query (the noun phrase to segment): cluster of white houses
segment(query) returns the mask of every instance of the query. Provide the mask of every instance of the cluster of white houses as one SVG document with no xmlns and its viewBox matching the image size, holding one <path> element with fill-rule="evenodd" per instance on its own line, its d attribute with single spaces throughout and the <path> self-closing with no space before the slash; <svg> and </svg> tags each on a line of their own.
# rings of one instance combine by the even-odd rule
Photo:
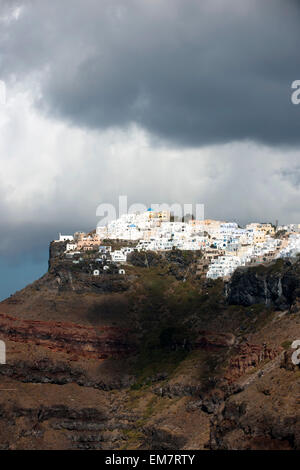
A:
<svg viewBox="0 0 300 470">
<path fill-rule="evenodd" d="M 102 260 L 108 258 L 114 263 L 126 263 L 128 254 L 134 250 L 143 251 L 163 251 L 175 249 L 186 250 L 201 250 L 205 258 L 209 261 L 206 276 L 213 279 L 230 276 L 238 266 L 265 262 L 280 257 L 295 256 L 300 250 L 300 224 L 292 224 L 275 228 L 271 223 L 251 223 L 242 228 L 235 222 L 218 221 L 209 219 L 203 220 L 189 220 L 188 222 L 172 221 L 170 212 L 166 211 L 155 212 L 149 208 L 147 212 L 125 214 L 104 226 L 97 227 L 96 232 L 88 235 L 82 232 L 77 232 L 73 235 L 59 235 L 58 241 L 66 241 L 66 253 L 71 256 L 77 253 L 95 250 L 99 252 L 98 259 Z M 130 241 L 135 247 L 124 247 L 113 251 L 110 246 L 102 246 L 102 240 L 109 240 Z M 285 237 L 275 237 L 279 231 L 286 233 Z"/>
</svg>

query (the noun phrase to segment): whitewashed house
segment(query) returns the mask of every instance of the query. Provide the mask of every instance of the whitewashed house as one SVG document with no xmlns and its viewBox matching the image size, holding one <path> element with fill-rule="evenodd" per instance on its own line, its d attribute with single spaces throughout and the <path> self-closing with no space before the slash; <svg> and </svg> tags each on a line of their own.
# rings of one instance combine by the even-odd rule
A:
<svg viewBox="0 0 300 470">
<path fill-rule="evenodd" d="M 120 250 L 116 250 L 111 253 L 111 260 L 114 262 L 126 262 L 127 260 L 127 254 Z"/>
<path fill-rule="evenodd" d="M 73 241 L 74 239 L 75 238 L 71 235 L 62 235 L 60 232 L 59 235 L 59 239 L 55 241 L 61 242 L 68 241 Z"/>
</svg>

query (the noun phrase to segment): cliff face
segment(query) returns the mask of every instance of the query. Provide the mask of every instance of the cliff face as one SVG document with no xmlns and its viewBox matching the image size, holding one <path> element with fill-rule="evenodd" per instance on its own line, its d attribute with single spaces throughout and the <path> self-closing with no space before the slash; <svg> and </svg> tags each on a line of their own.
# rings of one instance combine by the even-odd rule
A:
<svg viewBox="0 0 300 470">
<path fill-rule="evenodd" d="M 248 306 L 262 303 L 268 306 L 273 306 L 284 309 L 289 308 L 296 299 L 299 293 L 300 281 L 299 272 L 300 274 L 300 261 L 292 262 L 288 261 L 279 260 L 268 265 L 264 265 L 248 268 L 240 268 L 235 271 L 227 287 L 227 292 L 228 302 L 232 304 Z"/>
<path fill-rule="evenodd" d="M 299 369 L 292 370 L 290 361 L 287 371 L 282 361 L 283 357 L 279 356 L 276 360 L 272 361 L 266 366 L 254 377 L 245 381 L 243 390 L 239 393 L 228 398 L 217 411 L 213 418 L 210 433 L 210 448 L 215 449 L 231 450 L 240 449 L 256 449 L 285 450 L 300 449 L 300 424 L 299 401 Z"/>
<path fill-rule="evenodd" d="M 51 242 L 49 246 L 49 257 L 48 264 L 49 270 L 50 270 L 55 262 L 59 259 L 63 259 L 63 255 L 66 249 L 67 242 Z"/>
<path fill-rule="evenodd" d="M 131 337 L 132 342 L 131 344 L 127 329 L 110 326 L 96 327 L 89 327 L 68 322 L 53 322 L 24 320 L 4 314 L 0 316 L 0 333 L 2 338 L 8 340 L 12 338 L 14 342 L 22 342 L 28 344 L 34 344 L 56 351 L 65 351 L 71 354 L 83 357 L 92 357 L 101 359 L 109 357 L 119 357 L 133 352 L 134 350 L 132 334 Z"/>
<path fill-rule="evenodd" d="M 54 244 L 50 249 L 51 256 L 49 272 L 40 279 L 0 304 L 0 339 L 6 340 L 7 364 L 0 366 L 0 449 L 133 449 L 272 448 L 299 449 L 299 404 L 296 399 L 299 382 L 299 368 L 290 364 L 290 343 L 300 337 L 300 320 L 298 304 L 298 263 L 271 264 L 258 271 L 245 270 L 235 274 L 225 297 L 223 282 L 204 281 L 195 277 L 195 258 L 174 253 L 164 260 L 155 256 L 148 260 L 137 258 L 134 265 L 126 266 L 125 277 L 115 272 L 92 277 L 90 261 L 75 267 L 61 257 L 65 247 Z M 282 312 L 283 305 L 290 307 Z"/>
</svg>

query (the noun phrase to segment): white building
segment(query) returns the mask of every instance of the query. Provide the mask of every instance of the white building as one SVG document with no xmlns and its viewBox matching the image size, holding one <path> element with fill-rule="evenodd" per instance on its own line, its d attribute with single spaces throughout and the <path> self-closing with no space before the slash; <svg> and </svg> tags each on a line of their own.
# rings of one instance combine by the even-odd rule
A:
<svg viewBox="0 0 300 470">
<path fill-rule="evenodd" d="M 127 260 L 127 254 L 125 253 L 121 250 L 116 250 L 112 252 L 111 253 L 111 259 L 112 261 L 117 263 L 118 262 L 126 262 Z"/>
<path fill-rule="evenodd" d="M 98 227 L 96 231 L 100 239 L 114 239 L 135 241 L 135 247 L 125 247 L 118 250 L 112 251 L 111 246 L 100 246 L 98 257 L 107 265 L 111 263 L 126 263 L 128 255 L 135 249 L 139 251 L 166 251 L 174 249 L 187 250 L 202 250 L 204 254 L 210 261 L 207 277 L 215 279 L 230 276 L 238 266 L 242 266 L 248 263 L 269 261 L 275 257 L 294 256 L 300 251 L 300 224 L 291 224 L 283 227 L 290 233 L 289 239 L 281 240 L 272 238 L 275 229 L 269 224 L 252 223 L 241 229 L 236 222 L 225 222 L 208 219 L 204 220 L 191 220 L 187 223 L 178 221 L 170 222 L 170 214 L 166 212 L 156 212 L 149 208 L 148 212 L 124 214 L 117 219 L 110 222 L 104 227 Z M 60 241 L 68 241 L 67 250 L 72 252 L 76 249 L 72 236 L 60 234 Z M 210 249 L 218 252 L 217 258 L 209 258 Z"/>
<path fill-rule="evenodd" d="M 71 235 L 62 235 L 60 232 L 59 235 L 59 239 L 55 241 L 61 242 L 68 241 L 73 241 L 74 239 L 75 238 Z"/>
</svg>

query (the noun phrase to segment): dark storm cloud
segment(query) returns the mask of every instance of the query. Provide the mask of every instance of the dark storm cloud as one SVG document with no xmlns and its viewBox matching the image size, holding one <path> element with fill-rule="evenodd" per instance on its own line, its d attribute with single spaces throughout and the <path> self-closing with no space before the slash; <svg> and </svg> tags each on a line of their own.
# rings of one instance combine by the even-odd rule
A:
<svg viewBox="0 0 300 470">
<path fill-rule="evenodd" d="M 300 108 L 291 104 L 291 83 L 300 77 L 300 11 L 296 2 L 285 0 L 242 0 L 206 0 L 202 1 L 168 0 L 155 1 L 137 0 L 116 1 L 100 0 L 23 0 L 23 9 L 18 20 L 4 24 L 1 32 L 0 73 L 7 78 L 12 75 L 18 80 L 33 78 L 38 81 L 42 94 L 38 104 L 46 111 L 80 126 L 99 129 L 123 127 L 135 122 L 155 135 L 177 145 L 192 146 L 237 140 L 250 139 L 271 144 L 298 144 L 300 140 Z"/>
</svg>

